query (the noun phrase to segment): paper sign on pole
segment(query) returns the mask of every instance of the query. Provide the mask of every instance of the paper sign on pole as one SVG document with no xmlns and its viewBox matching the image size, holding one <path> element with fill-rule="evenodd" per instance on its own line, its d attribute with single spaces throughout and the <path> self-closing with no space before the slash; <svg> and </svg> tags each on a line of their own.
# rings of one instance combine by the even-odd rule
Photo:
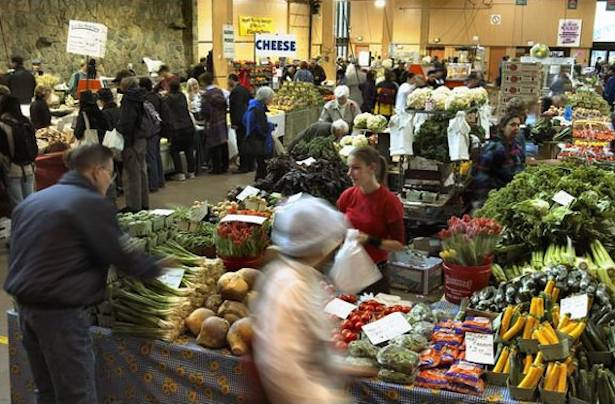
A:
<svg viewBox="0 0 615 404">
<path fill-rule="evenodd" d="M 106 26 L 102 24 L 75 20 L 69 20 L 69 26 L 66 51 L 69 53 L 99 58 L 105 58 L 107 35 L 108 30 Z"/>
<path fill-rule="evenodd" d="M 258 58 L 265 57 L 288 57 L 292 58 L 295 57 L 297 49 L 297 41 L 295 35 L 285 35 L 255 34 L 255 56 Z"/>
<path fill-rule="evenodd" d="M 235 47 L 234 28 L 232 24 L 223 24 L 223 57 L 226 59 L 235 59 Z"/>
</svg>

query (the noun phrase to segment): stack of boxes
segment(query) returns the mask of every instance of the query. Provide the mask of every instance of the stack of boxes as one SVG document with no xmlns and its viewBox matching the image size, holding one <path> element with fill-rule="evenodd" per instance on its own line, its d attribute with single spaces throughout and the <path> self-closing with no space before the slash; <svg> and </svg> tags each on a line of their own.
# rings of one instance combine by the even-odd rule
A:
<svg viewBox="0 0 615 404">
<path fill-rule="evenodd" d="M 526 101 L 533 100 L 537 100 L 541 97 L 542 87 L 542 76 L 543 72 L 542 65 L 537 63 L 505 62 L 502 67 L 502 81 L 498 105 L 498 115 L 501 115 L 507 103 L 514 97 L 521 97 Z"/>
</svg>

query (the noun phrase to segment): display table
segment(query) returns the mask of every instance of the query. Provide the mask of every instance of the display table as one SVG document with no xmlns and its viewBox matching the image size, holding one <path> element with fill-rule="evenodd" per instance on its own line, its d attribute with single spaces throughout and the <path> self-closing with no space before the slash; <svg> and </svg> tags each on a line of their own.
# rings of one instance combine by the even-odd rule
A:
<svg viewBox="0 0 615 404">
<path fill-rule="evenodd" d="M 210 350 L 197 345 L 193 338 L 183 337 L 174 344 L 140 338 L 114 335 L 109 328 L 91 327 L 97 361 L 96 370 L 99 403 L 137 403 L 152 402 L 167 403 L 188 402 L 211 403 L 229 403 L 248 402 L 249 387 L 252 380 L 249 368 L 240 358 L 232 356 L 227 350 Z M 461 394 L 386 383 L 371 379 L 357 379 L 347 387 L 357 403 L 448 403 L 453 402 L 476 403 L 514 403 L 505 387 L 488 386 L 482 397 L 466 396 Z M 17 314 L 11 310 L 8 315 L 10 379 L 12 400 L 14 404 L 35 402 L 33 381 L 26 354 L 22 346 Z M 437 302 L 433 308 L 448 311 L 456 310 L 457 306 L 444 302 Z"/>
</svg>

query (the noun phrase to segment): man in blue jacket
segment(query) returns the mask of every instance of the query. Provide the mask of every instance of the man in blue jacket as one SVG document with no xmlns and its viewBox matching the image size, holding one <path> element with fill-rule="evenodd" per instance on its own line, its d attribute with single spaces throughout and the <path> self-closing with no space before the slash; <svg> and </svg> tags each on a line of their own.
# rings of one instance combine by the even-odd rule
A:
<svg viewBox="0 0 615 404">
<path fill-rule="evenodd" d="M 109 148 L 96 144 L 82 146 L 72 151 L 68 159 L 70 171 L 55 185 L 30 196 L 14 210 L 10 249 L 9 271 L 4 288 L 16 301 L 23 341 L 33 374 L 39 403 L 96 403 L 95 361 L 86 308 L 103 301 L 108 269 L 111 264 L 127 274 L 140 278 L 150 278 L 158 276 L 161 270 L 159 264 L 149 257 L 126 248 L 127 235 L 122 234 L 117 221 L 115 208 L 105 197 L 108 187 L 113 183 L 113 154 Z"/>
</svg>

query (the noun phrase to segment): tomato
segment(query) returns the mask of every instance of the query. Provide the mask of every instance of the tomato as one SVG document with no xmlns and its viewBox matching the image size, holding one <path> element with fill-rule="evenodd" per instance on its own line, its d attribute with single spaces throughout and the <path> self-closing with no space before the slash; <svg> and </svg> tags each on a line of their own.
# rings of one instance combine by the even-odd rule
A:
<svg viewBox="0 0 615 404">
<path fill-rule="evenodd" d="M 388 315 L 394 312 L 392 308 L 390 306 L 388 309 L 387 307 L 384 311 L 384 315 Z"/>
<path fill-rule="evenodd" d="M 343 341 L 344 338 L 343 337 L 340 333 L 336 333 L 333 337 L 332 340 L 337 342 L 338 341 Z"/>
<path fill-rule="evenodd" d="M 353 324 L 353 322 L 349 320 L 344 320 L 341 325 L 341 329 L 351 329 Z"/>
<path fill-rule="evenodd" d="M 361 310 L 365 310 L 371 307 L 372 306 L 365 302 L 359 305 L 359 309 Z"/>
<path fill-rule="evenodd" d="M 356 321 L 360 321 L 360 316 L 358 314 L 354 314 L 350 316 L 349 319 L 352 323 L 355 323 Z"/>
<path fill-rule="evenodd" d="M 411 310 L 411 308 L 407 306 L 402 306 L 401 311 L 402 313 L 406 314 L 410 312 Z"/>
<path fill-rule="evenodd" d="M 356 333 L 351 333 L 343 338 L 346 343 L 349 343 L 358 339 L 358 337 Z"/>
<path fill-rule="evenodd" d="M 363 322 L 359 320 L 353 323 L 353 329 L 356 331 L 360 331 L 364 324 Z"/>
<path fill-rule="evenodd" d="M 347 348 L 347 343 L 342 341 L 337 341 L 335 344 L 335 349 L 341 351 L 346 350 Z"/>
<path fill-rule="evenodd" d="M 361 315 L 361 321 L 365 324 L 370 322 L 372 317 L 371 313 L 365 313 Z"/>
<path fill-rule="evenodd" d="M 345 329 L 341 332 L 341 336 L 345 339 L 349 336 L 353 334 L 354 333 L 352 329 Z"/>
<path fill-rule="evenodd" d="M 385 314 L 381 312 L 382 313 L 377 313 L 375 318 L 377 319 L 375 320 L 378 320 L 384 317 Z"/>
</svg>

